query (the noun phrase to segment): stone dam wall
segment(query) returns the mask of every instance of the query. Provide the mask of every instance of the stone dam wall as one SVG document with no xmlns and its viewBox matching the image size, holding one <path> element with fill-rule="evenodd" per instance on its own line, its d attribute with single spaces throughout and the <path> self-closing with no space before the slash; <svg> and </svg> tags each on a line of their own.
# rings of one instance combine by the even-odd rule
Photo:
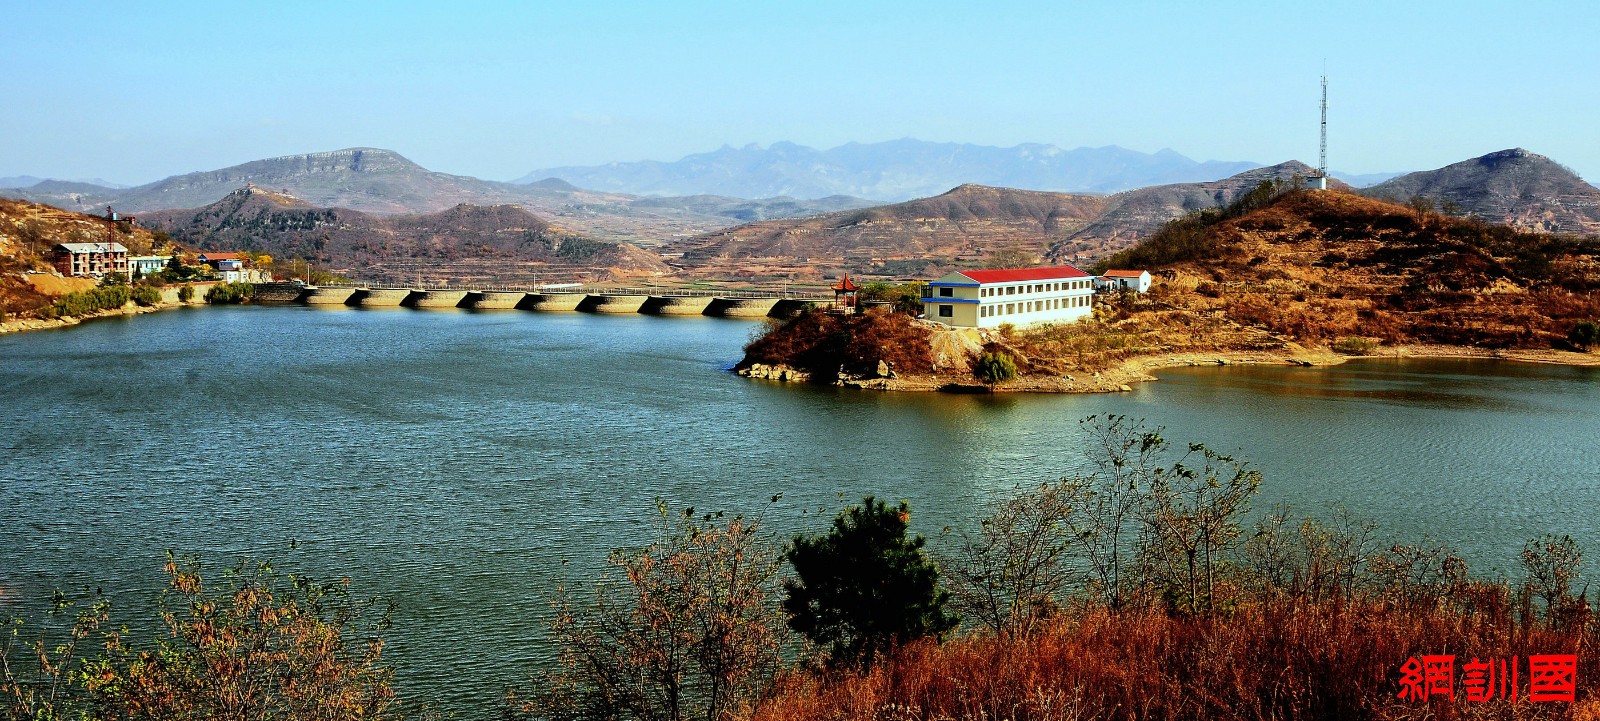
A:
<svg viewBox="0 0 1600 721">
<path fill-rule="evenodd" d="M 460 308 L 476 310 L 520 310 L 542 312 L 585 312 L 607 314 L 628 314 L 641 313 L 668 316 L 712 316 L 736 318 L 791 317 L 820 302 L 806 299 L 697 295 L 693 296 L 577 293 L 545 293 L 497 290 L 429 290 L 408 288 L 308 287 L 290 283 L 273 283 L 258 285 L 254 301 L 258 303 L 296 303 L 318 306 L 332 306 L 438 308 Z M 197 288 L 196 302 L 203 302 L 203 289 Z"/>
</svg>

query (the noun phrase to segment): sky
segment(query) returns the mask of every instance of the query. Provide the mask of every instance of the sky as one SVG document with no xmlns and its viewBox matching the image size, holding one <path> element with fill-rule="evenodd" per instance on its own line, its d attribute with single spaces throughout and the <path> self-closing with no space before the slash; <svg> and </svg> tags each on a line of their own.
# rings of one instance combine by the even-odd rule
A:
<svg viewBox="0 0 1600 721">
<path fill-rule="evenodd" d="M 129 185 L 281 155 L 363 146 L 393 149 L 430 169 L 505 181 L 544 167 L 683 157 L 727 145 L 788 141 L 819 148 L 905 138 L 1004 146 L 1043 142 L 1067 148 L 1113 145 L 1149 152 L 1168 147 L 1197 160 L 1317 161 L 1319 76 L 1330 77 L 1329 167 L 1349 173 L 1426 170 L 1505 148 L 1525 147 L 1600 181 L 1599 109 L 1600 4 L 1543 2 L 987 2 L 769 2 L 620 1 L 512 2 L 107 3 L 0 0 L 0 176 L 97 177 Z"/>
</svg>

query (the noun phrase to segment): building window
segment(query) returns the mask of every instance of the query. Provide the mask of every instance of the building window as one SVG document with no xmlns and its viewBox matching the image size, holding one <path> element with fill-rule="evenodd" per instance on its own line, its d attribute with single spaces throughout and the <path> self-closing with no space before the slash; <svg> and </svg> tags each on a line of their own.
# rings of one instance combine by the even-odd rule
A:
<svg viewBox="0 0 1600 721">
<path fill-rule="evenodd" d="M 953 316 L 953 305 L 944 304 L 940 304 L 938 312 L 939 317 L 949 318 Z"/>
<path fill-rule="evenodd" d="M 940 287 L 939 290 L 939 297 L 952 297 L 953 293 L 953 289 L 948 287 Z"/>
</svg>

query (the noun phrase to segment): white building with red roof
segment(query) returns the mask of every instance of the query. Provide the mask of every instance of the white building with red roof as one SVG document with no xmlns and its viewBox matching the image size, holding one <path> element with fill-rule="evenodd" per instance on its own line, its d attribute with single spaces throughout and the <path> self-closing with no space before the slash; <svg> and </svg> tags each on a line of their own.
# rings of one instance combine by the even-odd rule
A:
<svg viewBox="0 0 1600 721">
<path fill-rule="evenodd" d="M 1139 293 L 1149 292 L 1152 277 L 1146 270 L 1112 270 L 1106 270 L 1100 279 L 1100 286 L 1113 290 L 1132 290 Z"/>
<path fill-rule="evenodd" d="M 929 283 L 927 297 L 922 298 L 926 319 L 957 327 L 990 328 L 1006 324 L 1021 326 L 1044 323 L 1076 321 L 1092 314 L 1095 278 L 1071 265 L 1022 269 L 970 270 L 951 272 Z"/>
</svg>

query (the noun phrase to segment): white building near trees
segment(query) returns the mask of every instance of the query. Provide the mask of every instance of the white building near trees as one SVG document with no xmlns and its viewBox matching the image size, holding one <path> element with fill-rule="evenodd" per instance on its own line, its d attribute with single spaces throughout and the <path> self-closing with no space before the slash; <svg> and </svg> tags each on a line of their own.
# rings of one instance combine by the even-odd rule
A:
<svg viewBox="0 0 1600 721">
<path fill-rule="evenodd" d="M 1100 285 L 1110 290 L 1132 290 L 1139 293 L 1148 292 L 1151 284 L 1151 276 L 1148 271 L 1140 270 L 1107 270 L 1100 279 Z"/>
<path fill-rule="evenodd" d="M 1022 269 L 968 270 L 949 273 L 929 283 L 926 297 L 922 298 L 926 319 L 955 327 L 990 328 L 1006 324 L 1021 326 L 1043 323 L 1076 321 L 1092 314 L 1095 278 L 1071 265 Z"/>
</svg>

